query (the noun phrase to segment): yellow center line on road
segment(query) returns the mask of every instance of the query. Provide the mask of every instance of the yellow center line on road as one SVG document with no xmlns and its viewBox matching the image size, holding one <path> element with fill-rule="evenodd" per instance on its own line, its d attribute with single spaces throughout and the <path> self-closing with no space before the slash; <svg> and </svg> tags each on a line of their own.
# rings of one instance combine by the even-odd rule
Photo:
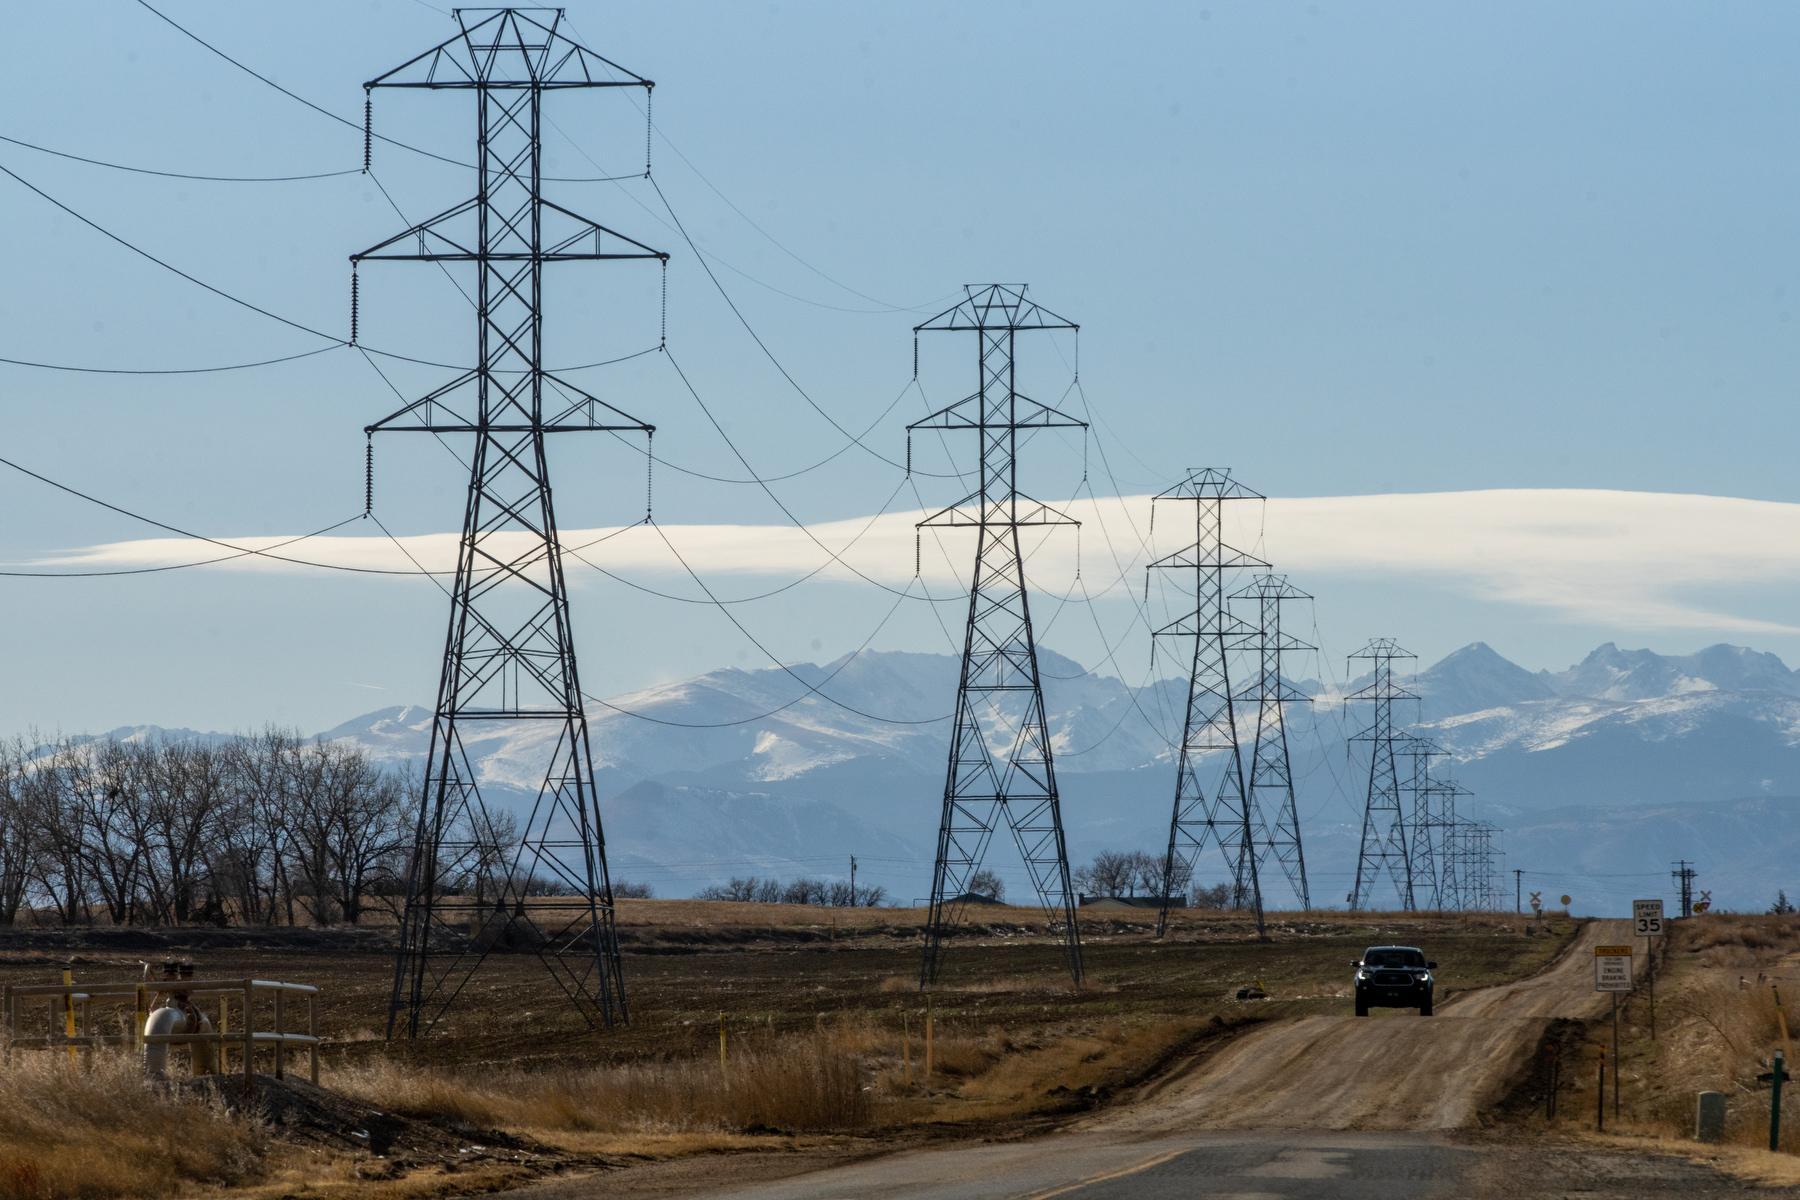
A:
<svg viewBox="0 0 1800 1200">
<path fill-rule="evenodd" d="M 1021 1200 L 1050 1200 L 1073 1193 L 1083 1188 L 1137 1174 L 1155 1167 L 1189 1152 L 1192 1147 L 1182 1147 L 1161 1154 L 1133 1165 L 1106 1172 L 1048 1190 L 1032 1193 Z"/>
</svg>

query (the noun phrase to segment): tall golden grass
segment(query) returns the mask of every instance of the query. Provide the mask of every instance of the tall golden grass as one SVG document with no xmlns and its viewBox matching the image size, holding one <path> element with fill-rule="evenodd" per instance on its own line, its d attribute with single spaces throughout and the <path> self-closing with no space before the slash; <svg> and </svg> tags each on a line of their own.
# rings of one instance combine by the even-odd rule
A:
<svg viewBox="0 0 1800 1200">
<path fill-rule="evenodd" d="M 334 1072 L 328 1085 L 349 1095 L 405 1115 L 484 1128 L 605 1133 L 750 1132 L 830 1133 L 861 1130 L 872 1122 L 870 1094 L 858 1056 L 826 1036 L 775 1038 L 763 1045 L 733 1049 L 723 1073 L 716 1058 L 627 1066 L 451 1074 L 384 1061 Z"/>
<path fill-rule="evenodd" d="M 81 1200 L 178 1194 L 201 1186 L 240 1183 L 260 1175 L 270 1148 L 270 1139 L 260 1121 L 228 1112 L 222 1103 L 199 1092 L 174 1090 L 145 1081 L 141 1062 L 133 1056 L 107 1054 L 76 1065 L 57 1054 L 27 1054 L 0 1075 L 0 1200 Z"/>
</svg>

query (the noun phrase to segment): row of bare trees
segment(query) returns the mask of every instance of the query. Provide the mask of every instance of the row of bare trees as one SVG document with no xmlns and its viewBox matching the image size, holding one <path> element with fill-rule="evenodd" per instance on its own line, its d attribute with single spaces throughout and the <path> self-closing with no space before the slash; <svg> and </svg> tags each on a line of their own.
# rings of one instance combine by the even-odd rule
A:
<svg viewBox="0 0 1800 1200">
<path fill-rule="evenodd" d="M 697 893 L 696 899 L 747 902 L 801 904 L 840 907 L 879 907 L 886 902 L 886 889 L 878 886 L 851 885 L 847 880 L 800 878 L 785 883 L 772 877 L 733 877 L 724 884 L 708 886 Z"/>
<path fill-rule="evenodd" d="M 23 912 L 72 924 L 104 920 L 116 924 L 279 924 L 359 922 L 373 901 L 393 898 L 404 862 L 411 781 L 404 773 L 380 767 L 359 749 L 274 730 L 223 741 L 161 739 L 138 741 L 64 739 L 48 746 L 17 739 L 0 746 L 0 924 L 16 924 Z"/>
<path fill-rule="evenodd" d="M 1166 855 L 1135 851 L 1102 851 L 1089 863 L 1072 871 L 1072 881 L 1079 891 L 1093 896 L 1129 898 L 1162 896 L 1167 860 Z M 1194 907 L 1219 909 L 1231 906 L 1233 887 L 1228 883 L 1219 883 L 1209 886 L 1196 883 L 1189 891 L 1189 901 Z"/>
</svg>

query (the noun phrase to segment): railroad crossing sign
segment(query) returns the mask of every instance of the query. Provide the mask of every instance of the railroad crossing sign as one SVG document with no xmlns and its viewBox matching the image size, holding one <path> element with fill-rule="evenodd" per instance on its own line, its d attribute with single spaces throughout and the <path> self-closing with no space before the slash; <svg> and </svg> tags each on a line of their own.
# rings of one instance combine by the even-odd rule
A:
<svg viewBox="0 0 1800 1200">
<path fill-rule="evenodd" d="M 1530 895 L 1530 906 L 1536 917 L 1541 919 L 1542 909 L 1541 891 L 1533 891 Z"/>
<path fill-rule="evenodd" d="M 1710 891 L 1703 889 L 1700 893 L 1700 899 L 1692 905 L 1692 910 L 1696 913 L 1703 913 L 1709 910 L 1711 906 Z"/>
<path fill-rule="evenodd" d="M 1633 976 L 1632 967 L 1633 947 L 1627 946 L 1597 946 L 1594 951 L 1595 961 L 1595 986 L 1597 991 L 1608 992 L 1629 992 L 1633 990 Z"/>
<path fill-rule="evenodd" d="M 1633 900 L 1633 912 L 1636 935 L 1644 937 L 1661 936 L 1663 932 L 1663 901 L 1659 899 Z"/>
</svg>

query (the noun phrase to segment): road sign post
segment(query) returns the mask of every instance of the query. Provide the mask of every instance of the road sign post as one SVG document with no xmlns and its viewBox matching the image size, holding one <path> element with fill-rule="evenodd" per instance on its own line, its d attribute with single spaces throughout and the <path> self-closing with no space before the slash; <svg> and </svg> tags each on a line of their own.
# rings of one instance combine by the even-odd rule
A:
<svg viewBox="0 0 1800 1200">
<path fill-rule="evenodd" d="M 1632 945 L 1618 946 L 1598 946 L 1594 948 L 1596 990 L 1611 993 L 1613 1026 L 1613 1104 L 1615 1120 L 1619 1115 L 1619 994 L 1633 991 Z"/>
<path fill-rule="evenodd" d="M 1646 970 L 1649 1010 L 1649 1028 L 1651 1040 L 1656 1040 L 1655 998 L 1654 984 L 1655 972 L 1655 956 L 1652 938 L 1663 936 L 1663 901 L 1659 899 L 1633 900 L 1633 915 L 1636 934 L 1645 938 L 1645 946 L 1647 962 Z"/>
<path fill-rule="evenodd" d="M 1783 1085 L 1790 1077 L 1785 1068 L 1786 1059 L 1784 1053 L 1778 1049 L 1773 1056 L 1772 1071 L 1758 1075 L 1758 1080 L 1771 1083 L 1770 1129 L 1769 1145 L 1770 1151 L 1778 1151 L 1780 1139 L 1780 1113 Z"/>
</svg>

